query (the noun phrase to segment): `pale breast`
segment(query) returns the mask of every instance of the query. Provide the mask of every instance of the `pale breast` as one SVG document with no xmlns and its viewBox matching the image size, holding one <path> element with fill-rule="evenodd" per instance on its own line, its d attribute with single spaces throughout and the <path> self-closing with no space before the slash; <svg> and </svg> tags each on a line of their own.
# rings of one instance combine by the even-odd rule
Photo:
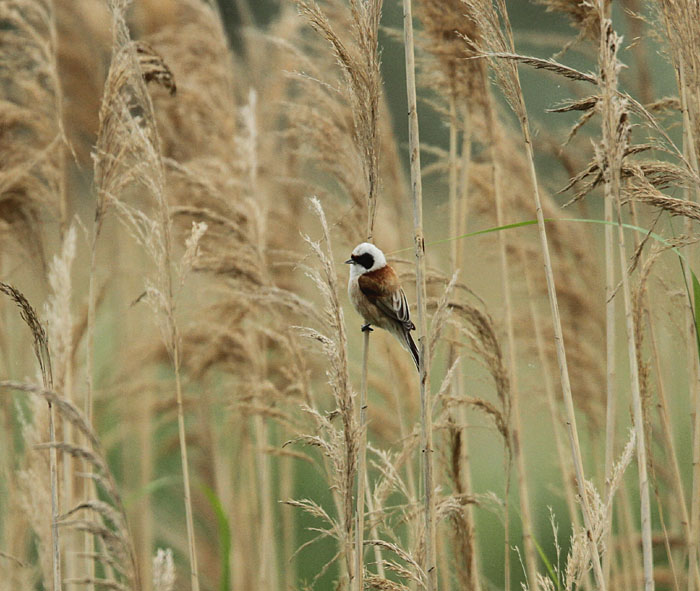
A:
<svg viewBox="0 0 700 591">
<path fill-rule="evenodd" d="M 348 292 L 350 300 L 357 311 L 367 323 L 374 325 L 381 328 L 392 329 L 395 322 L 390 321 L 386 316 L 377 306 L 370 302 L 360 289 L 357 279 L 350 279 L 348 286 Z"/>
</svg>

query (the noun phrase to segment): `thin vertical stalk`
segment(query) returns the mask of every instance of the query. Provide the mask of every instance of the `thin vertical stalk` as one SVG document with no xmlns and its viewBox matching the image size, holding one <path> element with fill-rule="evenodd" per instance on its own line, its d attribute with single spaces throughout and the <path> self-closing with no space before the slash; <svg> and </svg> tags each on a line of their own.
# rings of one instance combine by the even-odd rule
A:
<svg viewBox="0 0 700 591">
<path fill-rule="evenodd" d="M 519 391 L 517 375 L 517 365 L 509 267 L 507 255 L 508 246 L 506 232 L 498 232 L 502 295 L 504 299 L 505 320 L 508 346 L 508 361 L 510 368 L 510 407 L 508 415 L 513 454 L 515 458 L 517 470 L 517 480 L 522 523 L 525 563 L 529 586 L 536 591 L 539 586 L 537 582 L 537 558 L 532 536 L 533 528 L 528 488 L 526 478 L 526 465 L 521 443 L 522 423 L 519 400 Z M 501 188 L 501 170 L 499 158 L 498 140 L 494 110 L 489 108 L 492 134 L 491 156 L 492 160 L 494 192 L 496 209 L 497 227 L 505 224 L 503 212 L 503 196 Z"/>
<path fill-rule="evenodd" d="M 422 467 L 424 491 L 424 544 L 425 548 L 424 569 L 427 576 L 427 590 L 432 591 L 437 590 L 435 505 L 433 495 L 433 460 L 432 407 L 429 381 L 430 363 L 426 341 L 427 334 L 425 270 L 425 248 L 423 230 L 422 184 L 420 165 L 420 147 L 416 91 L 414 41 L 411 0 L 403 0 L 403 22 L 408 106 L 410 166 L 413 204 L 415 256 L 416 260 L 416 279 L 419 363 L 420 372 L 421 428 Z"/>
<path fill-rule="evenodd" d="M 152 407 L 153 397 L 149 389 L 144 389 L 137 401 L 137 414 L 134 418 L 137 426 L 137 438 L 140 451 L 139 455 L 138 482 L 141 490 L 146 490 L 153 478 L 153 444 L 151 430 Z M 142 581 L 152 581 L 152 562 L 150 558 L 152 552 L 153 534 L 153 527 L 151 495 L 144 494 L 138 503 L 137 513 L 138 517 L 138 529 L 141 555 L 145 558 L 140 562 Z"/>
<path fill-rule="evenodd" d="M 356 506 L 355 521 L 356 525 L 355 538 L 356 542 L 355 555 L 355 587 L 356 591 L 362 591 L 364 587 L 364 573 L 363 558 L 365 503 L 366 471 L 367 431 L 367 373 L 370 330 L 363 330 L 363 348 L 362 371 L 359 406 L 358 410 L 359 416 L 358 426 L 360 438 L 358 449 Z"/>
<path fill-rule="evenodd" d="M 293 514 L 289 511 L 282 511 L 281 520 L 282 534 L 282 555 L 286 557 L 293 555 L 296 545 L 295 527 L 296 523 Z M 290 462 L 280 462 L 279 465 L 281 474 L 280 481 L 280 491 L 279 498 L 285 499 L 292 498 L 295 480 L 295 466 Z M 285 564 L 283 571 L 283 581 L 284 589 L 292 589 L 296 583 L 297 575 L 296 562 L 290 561 Z M 227 556 L 226 560 L 231 560 Z"/>
<path fill-rule="evenodd" d="M 675 448 L 671 423 L 669 417 L 666 389 L 663 381 L 654 325 L 651 316 L 648 294 L 645 290 L 641 295 L 643 309 L 647 327 L 651 350 L 651 355 L 656 376 L 658 400 L 657 408 L 659 413 L 663 445 L 665 446 L 667 463 L 669 463 L 672 476 L 671 480 L 680 508 L 680 519 L 686 543 L 691 539 L 688 510 Z M 637 208 L 632 200 L 630 207 L 633 224 L 639 227 L 640 223 L 637 213 Z M 635 234 L 634 239 L 634 248 L 636 252 L 639 248 L 639 239 Z M 673 567 L 673 559 L 669 551 L 669 558 L 670 566 L 675 578 L 675 571 Z M 643 252 L 640 256 L 640 266 L 644 268 L 644 257 Z M 663 525 L 663 516 L 660 512 L 660 518 Z M 691 328 L 691 338 L 695 339 Z M 606 230 L 612 228 L 612 226 L 606 226 Z M 697 569 L 695 569 L 696 578 L 698 576 Z M 661 512 L 663 507 L 659 506 Z M 691 363 L 695 361 L 691 358 Z"/>
<path fill-rule="evenodd" d="M 604 85 L 602 90 L 603 143 L 607 168 L 605 172 L 605 200 L 615 200 L 618 232 L 617 240 L 624 301 L 634 425 L 637 443 L 637 458 L 639 479 L 644 581 L 645 591 L 654 590 L 649 487 L 647 469 L 646 444 L 639 378 L 639 371 L 635 335 L 635 322 L 627 265 L 624 230 L 622 225 L 621 180 L 621 169 L 623 153 L 621 144 L 623 131 L 620 121 L 622 111 L 615 103 L 617 78 L 616 45 L 611 20 L 604 18 L 605 8 L 601 0 L 599 7 L 601 26 L 600 53 L 600 66 Z"/>
<path fill-rule="evenodd" d="M 687 352 L 690 369 L 689 385 L 691 406 L 694 410 L 695 416 L 693 434 L 693 472 L 690 518 L 690 534 L 687 540 L 688 552 L 688 585 L 689 591 L 695 591 L 700 588 L 700 573 L 698 569 L 698 537 L 700 537 L 700 369 L 699 365 L 695 319 L 698 312 L 694 307 L 694 300 L 692 297 L 686 310 L 687 337 Z M 688 160 L 695 174 L 699 172 L 698 160 L 693 136 L 689 110 L 685 68 L 683 57 L 679 55 L 679 77 L 678 81 L 683 121 L 683 153 Z M 684 263 L 686 285 L 693 285 L 690 267 Z M 690 232 L 690 219 L 685 219 L 686 232 Z M 698 187 L 695 191 L 695 200 L 698 201 Z M 686 199 L 690 200 L 690 189 L 686 193 Z"/>
<path fill-rule="evenodd" d="M 273 496 L 272 489 L 270 463 L 266 448 L 269 440 L 268 425 L 260 414 L 256 414 L 253 419 L 257 476 L 259 489 L 257 495 L 260 505 L 261 518 L 259 544 L 259 585 L 261 589 L 276 589 L 278 585 L 277 577 L 278 573 L 275 541 L 273 533 L 273 519 L 271 503 Z"/>
<path fill-rule="evenodd" d="M 48 21 L 51 66 L 50 70 L 55 92 L 56 121 L 61 137 L 58 158 L 58 185 L 59 229 L 62 242 L 68 223 L 68 203 L 66 185 L 66 162 L 65 145 L 66 139 L 63 124 L 63 96 L 58 67 L 58 39 L 55 7 L 52 3 L 49 7 L 50 16 Z M 55 447 L 55 434 L 54 415 L 52 406 L 49 402 L 49 424 L 51 449 L 50 451 L 51 493 L 52 515 L 53 570 L 53 579 L 54 591 L 61 590 L 60 557 L 60 551 L 57 519 L 59 514 L 58 499 L 57 454 Z M 72 503 L 73 499 L 72 482 L 72 458 L 68 457 L 64 461 L 64 480 L 68 503 Z M 69 575 L 74 575 L 75 562 L 71 557 L 69 564 Z M 67 421 L 63 421 L 64 429 L 69 429 Z M 64 385 L 64 395 L 70 392 Z"/>
<path fill-rule="evenodd" d="M 598 550 L 593 533 L 591 513 L 585 487 L 583 464 L 576 420 L 559 307 L 539 188 L 528 116 L 516 64 L 507 73 L 506 91 L 520 124 L 526 155 L 527 164 L 536 213 L 537 223 L 553 326 L 555 347 L 569 432 L 573 459 L 584 522 L 590 544 L 591 559 L 597 584 L 601 590 L 606 589 Z M 514 51 L 513 37 L 505 0 L 497 0 L 498 11 L 501 15 L 505 33 L 504 43 Z"/>
<path fill-rule="evenodd" d="M 457 221 L 456 235 L 465 234 L 468 217 L 469 171 L 471 159 L 471 144 L 470 113 L 467 104 L 462 104 L 462 133 L 461 172 L 459 176 L 459 197 L 455 208 Z M 466 535 L 470 550 L 465 557 L 466 565 L 469 575 L 468 583 L 470 591 L 480 591 L 481 587 L 479 578 L 477 546 L 474 531 L 474 509 L 472 504 L 468 504 L 463 508 L 468 530 Z M 462 480 L 461 484 L 463 492 L 468 495 L 472 494 L 473 489 L 469 448 L 469 435 L 467 411 L 464 406 L 460 404 L 459 418 L 462 429 L 461 435 L 460 463 Z M 456 389 L 459 399 L 463 397 L 464 387 L 464 378 L 460 371 L 456 376 Z M 460 248 L 456 250 L 455 269 L 461 268 L 463 250 Z"/>
<path fill-rule="evenodd" d="M 640 559 L 638 551 L 638 534 L 632 510 L 629 489 L 626 487 L 621 490 L 620 502 L 621 514 L 619 517 L 622 533 L 620 545 L 622 546 L 622 572 L 624 576 L 627 587 L 630 591 L 638 591 L 640 577 L 641 567 Z"/>
<path fill-rule="evenodd" d="M 629 361 L 630 367 L 634 425 L 637 437 L 637 455 L 639 478 L 643 556 L 644 582 L 645 591 L 650 591 L 654 590 L 653 571 L 653 563 L 651 539 L 651 523 L 648 476 L 641 396 L 639 386 L 639 373 L 634 336 L 635 329 L 630 290 L 626 267 L 627 262 L 619 189 L 619 169 L 612 171 L 613 177 L 613 183 L 609 190 L 616 196 L 618 224 L 618 244 L 624 297 Z"/>
<path fill-rule="evenodd" d="M 648 305 L 646 309 L 646 319 L 650 332 L 650 342 L 655 372 L 657 376 L 658 410 L 661 426 L 661 431 L 667 454 L 666 458 L 670 463 L 673 487 L 678 501 L 681 526 L 684 532 L 686 543 L 690 538 L 690 521 L 687 506 L 687 502 L 674 441 L 666 388 L 661 377 L 660 353 L 654 331 L 651 330 L 652 324 L 651 314 Z"/>
<path fill-rule="evenodd" d="M 398 418 L 400 441 L 406 441 L 410 433 L 407 428 L 404 415 L 405 403 L 402 399 L 398 384 L 398 376 L 394 375 L 396 374 L 393 365 L 390 369 L 391 373 L 391 381 L 395 410 Z M 417 498 L 416 489 L 416 477 L 413 462 L 407 461 L 405 464 L 407 489 L 410 496 L 411 503 Z M 389 356 L 389 352 L 387 347 L 387 356 Z"/>
<path fill-rule="evenodd" d="M 175 375 L 178 424 L 178 431 L 182 466 L 187 529 L 188 549 L 190 561 L 191 591 L 199 591 L 199 583 L 196 551 L 194 534 L 193 515 L 191 497 L 186 438 L 180 368 L 180 358 L 177 332 L 173 324 L 172 328 L 173 338 L 173 366 Z"/>
<path fill-rule="evenodd" d="M 461 126 L 457 113 L 456 94 L 452 91 L 449 97 L 450 121 L 449 150 L 449 192 L 450 214 L 450 235 L 454 236 L 463 235 L 467 216 L 466 203 L 469 181 L 468 171 L 471 154 L 470 135 L 466 125 L 468 118 L 468 107 L 463 105 Z M 465 528 L 464 534 L 456 533 L 464 538 L 463 545 L 458 544 L 454 551 L 456 561 L 463 561 L 464 567 L 458 571 L 464 578 L 463 583 L 468 591 L 476 591 L 480 588 L 479 583 L 474 532 L 473 505 L 465 504 L 461 510 Z M 458 493 L 468 495 L 472 493 L 471 475 L 466 408 L 461 403 L 451 416 L 459 433 L 458 463 L 459 467 L 458 481 L 454 483 Z M 451 242 L 450 257 L 451 272 L 460 271 L 462 264 L 462 250 L 460 241 L 455 240 Z M 452 398 L 456 400 L 464 399 L 464 383 L 462 373 L 458 367 L 451 385 Z M 457 348 L 450 342 L 449 353 L 449 365 L 452 366 L 457 356 Z M 460 126 L 462 131 L 461 158 L 458 150 Z M 452 339 L 457 339 L 458 331 L 454 326 Z M 462 169 L 458 175 L 460 165 Z"/>
<path fill-rule="evenodd" d="M 96 283 L 97 247 L 104 217 L 104 196 L 100 195 L 98 190 L 98 198 L 91 247 L 88 283 L 88 297 L 87 318 L 85 342 L 86 368 L 86 391 L 83 409 L 88 425 L 92 426 L 93 419 L 94 365 L 94 349 L 96 314 Z M 95 576 L 95 566 L 94 561 L 91 557 L 94 551 L 94 541 L 90 532 L 85 532 L 83 542 L 84 550 L 86 557 L 85 562 L 86 576 L 92 580 Z M 86 501 L 94 496 L 94 481 L 90 478 L 85 478 L 83 490 Z M 87 474 L 91 473 L 92 465 L 86 462 L 83 467 Z M 92 589 L 95 585 L 89 584 L 88 591 Z"/>
<path fill-rule="evenodd" d="M 700 588 L 698 570 L 698 548 L 700 532 L 700 416 L 700 393 L 695 398 L 693 437 L 693 457 L 692 461 L 693 469 L 693 486 L 692 491 L 690 536 L 689 543 L 689 567 L 688 582 L 690 591 Z"/>
<path fill-rule="evenodd" d="M 504 496 L 504 586 L 507 591 L 511 588 L 511 531 L 510 508 L 510 496 L 512 472 L 512 446 L 506 446 L 507 452 L 504 456 L 504 469 L 505 473 Z M 491 155 L 492 181 L 496 206 L 498 225 L 502 225 L 502 219 L 501 173 L 496 144 L 497 140 L 495 133 L 495 119 L 492 104 L 490 110 L 491 138 Z M 506 324 L 507 328 L 512 328 L 512 315 L 510 311 L 510 290 L 503 287 L 503 291 L 506 313 Z M 501 236 L 503 232 L 499 232 L 499 244 L 503 247 L 499 250 L 501 266 L 501 275 L 507 283 L 507 265 L 504 258 L 504 247 Z M 504 401 L 504 413 L 510 430 L 515 429 L 511 423 L 511 402 L 507 397 Z M 509 364 L 513 373 L 515 365 L 514 357 L 510 357 L 514 344 L 508 333 L 509 343 Z M 520 445 L 515 440 L 512 445 Z M 509 438 L 514 439 L 511 432 Z M 518 388 L 516 383 L 513 388 Z"/>
<path fill-rule="evenodd" d="M 457 236 L 460 223 L 459 206 L 457 195 L 458 190 L 457 181 L 458 156 L 457 149 L 458 137 L 456 99 L 454 88 L 451 87 L 448 100 L 449 106 L 449 144 L 448 167 L 448 189 L 450 236 Z M 457 452 L 460 465 L 463 458 L 463 445 L 461 438 L 464 434 L 465 412 L 460 404 L 458 408 L 450 411 L 450 423 L 454 422 L 454 428 L 460 432 L 460 446 Z M 450 244 L 450 273 L 459 273 L 459 241 L 453 240 Z M 461 400 L 461 382 L 459 378 L 462 368 L 458 366 L 450 387 L 453 399 Z M 457 347 L 451 342 L 449 346 L 448 363 L 451 368 L 457 357 Z M 458 327 L 452 327 L 452 341 L 456 341 L 458 337 Z M 455 482 L 456 492 L 461 492 L 461 482 Z M 457 562 L 461 559 L 468 560 L 469 556 L 456 556 Z M 465 466 L 461 466 L 458 478 L 462 480 L 461 471 Z M 455 554 L 460 550 L 460 546 L 456 543 Z M 465 509 L 463 509 L 464 520 L 468 519 Z M 464 535 L 469 536 L 469 526 Z M 461 535 L 457 530 L 455 536 Z M 461 568 L 457 570 L 461 572 L 465 569 Z M 443 581 L 442 586 L 447 588 Z"/>
<path fill-rule="evenodd" d="M 373 548 L 377 570 L 377 573 L 380 578 L 385 578 L 385 571 L 382 551 L 379 545 L 375 544 Z M 369 485 L 365 485 L 365 496 L 367 509 L 369 515 L 374 515 L 374 505 L 371 492 Z M 379 539 L 376 519 L 370 522 L 370 532 L 373 539 Z"/>
<path fill-rule="evenodd" d="M 58 519 L 59 515 L 58 494 L 57 463 L 57 451 L 55 445 L 55 434 L 54 413 L 52 405 L 49 401 L 48 405 L 49 419 L 49 439 L 51 446 L 49 450 L 50 474 L 51 498 L 51 507 L 52 511 L 51 520 L 52 558 L 53 586 L 53 591 L 61 591 L 61 562 L 60 543 L 58 529 Z M 48 388 L 51 386 L 46 384 L 44 386 Z"/>
<path fill-rule="evenodd" d="M 583 464 L 568 368 L 562 327 L 550 253 L 548 243 L 534 159 L 534 153 L 529 125 L 521 90 L 519 89 L 518 97 L 521 102 L 521 110 L 519 116 L 526 152 L 529 174 L 533 192 L 541 250 L 543 254 L 545 274 L 554 330 L 554 337 L 567 421 L 570 432 L 570 441 L 584 521 L 591 547 L 591 556 L 596 581 L 601 590 L 606 589 L 599 555 L 593 535 L 591 513 L 585 490 Z"/>
<path fill-rule="evenodd" d="M 615 307 L 614 294 L 616 286 L 615 281 L 613 245 L 613 201 L 606 196 L 604 210 L 606 224 L 604 232 L 606 279 L 605 291 L 606 303 L 606 424 L 605 447 L 605 484 L 606 496 L 610 491 L 611 476 L 614 464 L 614 451 L 616 416 L 616 399 L 615 342 L 616 338 L 615 321 Z M 611 560 L 612 553 L 608 551 L 603 558 L 603 566 L 605 582 L 609 583 Z M 610 502 L 606 519 L 612 524 L 613 504 Z M 613 529 L 609 528 L 606 537 L 605 544 L 609 549 Z"/>
<path fill-rule="evenodd" d="M 84 412 L 88 424 L 92 426 L 93 409 L 94 375 L 94 350 L 96 303 L 96 279 L 97 257 L 97 246 L 103 223 L 105 196 L 98 194 L 94 226 L 91 247 L 88 284 L 88 302 L 86 332 L 86 394 L 84 404 Z"/>
<path fill-rule="evenodd" d="M 261 512 L 262 519 L 260 541 L 259 586 L 264 589 L 276 589 L 278 585 L 278 570 L 277 551 L 273 527 L 274 497 L 272 490 L 272 471 L 270 458 L 266 448 L 271 444 L 268 425 L 263 416 L 257 412 L 254 418 L 255 439 L 260 496 Z M 257 196 L 258 214 L 254 216 L 255 226 L 255 243 L 259 267 L 263 272 L 266 282 L 272 283 L 266 258 L 266 224 L 269 206 L 266 193 L 259 190 L 258 183 L 258 134 L 257 93 L 251 88 L 248 98 L 247 114 L 244 118 L 248 135 L 249 147 L 247 151 L 248 161 L 248 181 L 250 185 L 250 196 Z M 256 370 L 260 378 L 260 383 L 264 383 L 268 374 L 268 368 L 265 348 L 266 338 L 263 334 L 254 339 L 257 350 L 256 361 Z"/>
<path fill-rule="evenodd" d="M 448 171 L 448 182 L 450 221 L 450 236 L 457 236 L 460 219 L 458 209 L 457 188 L 457 143 L 458 139 L 456 101 L 455 92 L 451 91 L 449 95 L 449 148 Z M 450 244 L 450 262 L 453 273 L 457 270 L 459 247 L 459 240 L 453 240 Z"/>
<path fill-rule="evenodd" d="M 564 494 L 571 520 L 575 527 L 580 527 L 580 516 L 576 503 L 576 493 L 571 477 L 572 473 L 571 468 L 567 460 L 567 453 L 565 444 L 562 440 L 561 425 L 561 418 L 557 404 L 555 389 L 550 371 L 548 358 L 545 347 L 545 340 L 542 331 L 542 321 L 536 305 L 535 290 L 533 283 L 532 272 L 526 252 L 522 249 L 518 249 L 520 261 L 524 272 L 528 297 L 528 304 L 538 355 L 538 359 L 542 369 L 542 378 L 552 425 L 552 429 L 562 480 Z"/>
<path fill-rule="evenodd" d="M 226 561 L 231 574 L 230 583 L 232 589 L 238 589 L 244 586 L 242 575 L 243 568 L 236 568 L 238 561 L 238 542 L 239 536 L 233 533 L 244 529 L 243 520 L 238 519 L 242 503 L 239 491 L 234 490 L 232 465 L 237 464 L 235 449 L 242 447 L 242 441 L 239 434 L 232 437 L 229 433 L 236 433 L 232 425 L 227 423 L 234 420 L 231 416 L 225 416 L 222 425 L 214 429 L 214 437 L 215 443 L 212 447 L 214 472 L 214 484 L 217 497 L 221 500 L 224 510 L 232 525 L 231 532 L 231 547 L 228 555 L 220 557 L 222 561 Z M 285 494 L 287 480 L 286 475 L 283 471 L 282 481 L 283 481 L 281 498 L 291 498 L 291 494 Z M 283 519 L 288 518 L 288 512 L 283 512 Z M 290 463 L 284 462 L 281 467 L 286 468 Z M 288 570 L 293 572 L 292 564 Z"/>
</svg>

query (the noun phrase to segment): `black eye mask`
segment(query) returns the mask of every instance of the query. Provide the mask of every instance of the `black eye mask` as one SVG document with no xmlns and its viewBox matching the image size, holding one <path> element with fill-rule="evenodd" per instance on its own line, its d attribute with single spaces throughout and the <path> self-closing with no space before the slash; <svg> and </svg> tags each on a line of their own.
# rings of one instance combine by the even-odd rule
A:
<svg viewBox="0 0 700 591">
<path fill-rule="evenodd" d="M 364 268 L 369 269 L 374 265 L 374 257 L 369 253 L 365 253 L 361 255 L 354 255 L 351 257 L 353 261 L 363 266 Z"/>
</svg>

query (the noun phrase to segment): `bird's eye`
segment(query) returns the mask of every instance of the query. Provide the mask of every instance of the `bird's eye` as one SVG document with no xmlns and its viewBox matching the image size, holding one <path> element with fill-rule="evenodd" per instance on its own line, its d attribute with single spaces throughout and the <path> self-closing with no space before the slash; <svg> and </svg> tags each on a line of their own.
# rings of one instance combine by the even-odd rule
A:
<svg viewBox="0 0 700 591">
<path fill-rule="evenodd" d="M 353 258 L 358 264 L 362 265 L 365 269 L 369 269 L 373 266 L 374 262 L 374 257 L 369 253 L 364 253 L 361 255 Z"/>
</svg>

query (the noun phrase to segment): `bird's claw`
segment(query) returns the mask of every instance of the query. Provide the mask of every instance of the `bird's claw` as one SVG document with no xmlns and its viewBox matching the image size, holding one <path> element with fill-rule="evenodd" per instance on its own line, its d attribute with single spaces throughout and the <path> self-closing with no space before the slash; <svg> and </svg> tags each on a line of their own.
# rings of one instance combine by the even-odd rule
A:
<svg viewBox="0 0 700 591">
<path fill-rule="evenodd" d="M 370 322 L 366 324 L 364 324 L 361 329 L 363 333 L 364 332 L 371 332 L 375 329 L 371 328 Z"/>
</svg>

